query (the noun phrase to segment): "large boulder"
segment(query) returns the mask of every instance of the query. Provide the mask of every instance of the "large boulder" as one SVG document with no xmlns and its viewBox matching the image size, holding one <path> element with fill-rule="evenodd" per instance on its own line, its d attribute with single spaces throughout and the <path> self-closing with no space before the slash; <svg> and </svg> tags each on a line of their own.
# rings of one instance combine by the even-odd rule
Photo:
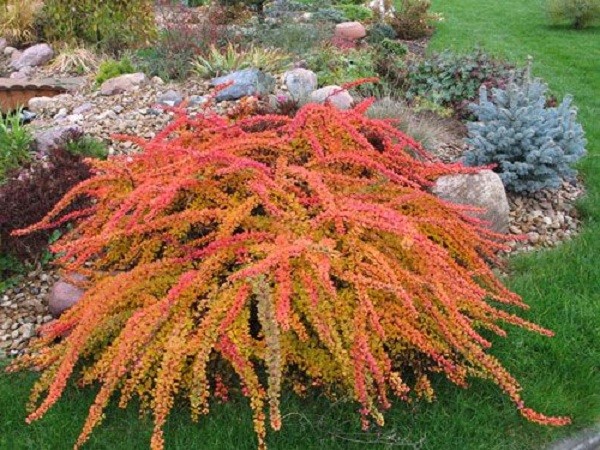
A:
<svg viewBox="0 0 600 450">
<path fill-rule="evenodd" d="M 110 96 L 138 89 L 142 85 L 147 83 L 148 79 L 144 73 L 140 72 L 139 73 L 125 74 L 105 81 L 101 86 L 100 91 L 103 96 Z"/>
<path fill-rule="evenodd" d="M 337 108 L 341 110 L 346 110 L 352 107 L 353 103 L 353 99 L 347 90 L 335 85 L 330 85 L 312 92 L 310 96 L 310 102 L 322 104 L 328 101 Z"/>
<path fill-rule="evenodd" d="M 78 302 L 83 295 L 85 291 L 74 283 L 81 283 L 87 280 L 84 276 L 77 274 L 73 274 L 65 279 L 61 279 L 54 284 L 50 292 L 48 303 L 49 311 L 53 317 L 57 318 L 66 310 L 68 309 Z"/>
<path fill-rule="evenodd" d="M 342 22 L 344 23 L 337 24 L 335 28 L 335 37 L 341 39 L 346 40 L 355 41 L 362 38 L 366 36 L 366 29 L 361 23 L 357 22 Z"/>
<path fill-rule="evenodd" d="M 12 60 L 10 65 L 13 69 L 18 70 L 28 66 L 32 67 L 44 65 L 54 57 L 54 50 L 47 44 L 38 44 L 24 50 L 20 55 Z"/>
<path fill-rule="evenodd" d="M 289 93 L 294 100 L 298 101 L 309 97 L 312 92 L 317 89 L 317 76 L 313 71 L 301 68 L 297 68 L 286 72 L 283 77 L 285 85 L 286 85 Z"/>
<path fill-rule="evenodd" d="M 500 233 L 504 233 L 508 231 L 510 209 L 503 184 L 499 176 L 491 170 L 483 170 L 475 174 L 460 174 L 443 176 L 438 179 L 432 189 L 434 194 L 443 199 L 457 204 L 466 205 L 482 208 L 482 212 L 472 214 L 473 216 L 485 221 L 491 230 Z"/>
<path fill-rule="evenodd" d="M 256 68 L 249 68 L 220 77 L 214 78 L 210 81 L 212 86 L 216 86 L 230 82 L 233 82 L 233 84 L 222 90 L 215 96 L 216 102 L 236 100 L 246 96 L 265 96 L 273 91 L 275 84 L 275 79 L 271 76 L 263 72 Z"/>
</svg>

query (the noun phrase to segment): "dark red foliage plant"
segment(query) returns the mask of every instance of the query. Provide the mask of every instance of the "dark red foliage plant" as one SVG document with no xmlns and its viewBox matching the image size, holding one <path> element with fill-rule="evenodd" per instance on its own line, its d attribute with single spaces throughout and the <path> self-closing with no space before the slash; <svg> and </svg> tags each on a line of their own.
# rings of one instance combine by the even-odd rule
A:
<svg viewBox="0 0 600 450">
<path fill-rule="evenodd" d="M 569 418 L 544 416 L 523 405 L 519 384 L 488 350 L 492 344 L 480 331 L 506 336 L 502 324 L 511 324 L 548 336 L 552 333 L 507 311 L 506 306 L 527 307 L 518 296 L 504 288 L 487 264 L 504 245 L 463 207 L 444 202 L 427 191 L 438 176 L 476 170 L 432 161 L 419 144 L 384 121 L 363 116 L 370 103 L 365 102 L 345 112 L 328 105 L 307 104 L 293 117 L 268 115 L 227 119 L 208 113 L 192 117 L 182 115 L 151 141 L 134 139 L 144 152 L 93 163 L 95 175 L 72 189 L 41 222 L 18 233 L 24 234 L 73 221 L 74 227 L 53 246 L 64 269 L 88 276 L 88 289 L 79 303 L 44 328 L 31 353 L 13 362 L 11 370 L 33 367 L 43 372 L 31 395 L 29 423 L 42 417 L 60 398 L 77 365 L 83 367 L 81 385 L 98 382 L 100 387 L 75 448 L 80 448 L 100 421 L 112 395 L 119 391 L 118 405 L 125 407 L 135 395 L 155 419 L 151 447 L 156 450 L 164 448 L 163 427 L 176 399 L 188 398 L 194 420 L 209 412 L 211 395 L 223 399 L 233 387 L 249 398 L 259 448 L 265 448 L 266 422 L 276 431 L 281 428 L 280 396 L 283 388 L 301 391 L 315 385 L 327 392 L 347 395 L 359 404 L 363 426 L 381 424 L 393 398 L 433 397 L 430 375 L 440 373 L 461 387 L 472 377 L 489 379 L 508 395 L 524 418 L 551 426 L 568 423 Z M 80 198 L 90 199 L 86 206 L 68 214 L 63 211 Z"/>
<path fill-rule="evenodd" d="M 67 192 L 82 181 L 90 177 L 89 167 L 84 163 L 81 157 L 70 154 L 65 150 L 55 149 L 50 151 L 47 161 L 35 163 L 32 167 L 24 170 L 0 187 L 0 254 L 6 254 L 11 255 L 23 262 L 27 261 L 32 262 L 36 261 L 47 247 L 50 234 L 49 230 L 18 237 L 11 236 L 12 231 L 29 226 L 43 219 Z"/>
</svg>

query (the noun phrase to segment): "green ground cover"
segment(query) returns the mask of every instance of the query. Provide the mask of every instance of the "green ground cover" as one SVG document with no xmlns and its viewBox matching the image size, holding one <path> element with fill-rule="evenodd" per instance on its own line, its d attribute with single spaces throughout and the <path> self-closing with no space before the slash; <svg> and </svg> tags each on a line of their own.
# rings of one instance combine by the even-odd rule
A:
<svg viewBox="0 0 600 450">
<path fill-rule="evenodd" d="M 580 31 L 548 26 L 541 0 L 434 0 L 434 11 L 444 13 L 445 21 L 439 24 L 432 42 L 432 49 L 468 50 L 476 45 L 521 64 L 529 54 L 534 57 L 534 74 L 543 77 L 556 95 L 573 94 L 587 135 L 589 156 L 579 165 L 589 191 L 581 206 L 587 222 L 585 231 L 574 241 L 556 250 L 515 258 L 512 262 L 512 274 L 508 282 L 532 307 L 523 317 L 554 330 L 557 337 L 549 339 L 512 328 L 507 339 L 494 338 L 493 352 L 523 385 L 523 396 L 530 406 L 547 414 L 567 414 L 573 417 L 573 425 L 562 429 L 551 429 L 526 422 L 495 385 L 478 380 L 467 390 L 461 390 L 442 380 L 437 380 L 438 401 L 409 405 L 398 402 L 388 413 L 386 427 L 361 433 L 356 404 L 330 402 L 320 398 L 285 398 L 282 404 L 283 428 L 280 433 L 269 433 L 269 449 L 385 449 L 404 444 L 401 448 L 486 450 L 539 449 L 547 442 L 566 435 L 600 420 L 600 328 L 598 324 L 600 304 L 600 126 L 597 119 L 600 113 L 600 27 Z M 48 449 L 57 450 L 72 448 L 93 399 L 93 391 L 71 387 L 44 419 L 30 426 L 24 424 L 26 398 L 36 375 L 30 374 L 0 374 L 0 450 Z M 172 413 L 166 431 L 167 449 L 199 448 L 209 450 L 254 449 L 256 445 L 248 406 L 242 398 L 225 405 L 215 405 L 211 413 L 198 424 L 191 423 L 186 408 L 181 406 Z M 108 410 L 104 424 L 95 431 L 85 448 L 118 450 L 147 449 L 152 425 L 150 418 L 138 420 L 136 407 L 123 411 L 113 407 Z"/>
</svg>

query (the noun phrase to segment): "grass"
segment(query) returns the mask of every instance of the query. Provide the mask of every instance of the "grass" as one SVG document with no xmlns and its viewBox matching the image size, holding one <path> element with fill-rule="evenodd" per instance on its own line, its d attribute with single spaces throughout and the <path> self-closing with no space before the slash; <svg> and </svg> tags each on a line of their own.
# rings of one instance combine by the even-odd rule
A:
<svg viewBox="0 0 600 450">
<path fill-rule="evenodd" d="M 589 142 L 589 155 L 580 167 L 589 190 L 581 208 L 586 216 L 586 229 L 577 239 L 555 250 L 517 258 L 512 261 L 513 274 L 508 282 L 532 306 L 524 317 L 555 330 L 553 340 L 512 328 L 507 339 L 495 339 L 492 351 L 522 383 L 524 399 L 533 407 L 549 414 L 569 414 L 575 422 L 570 427 L 551 429 L 526 422 L 494 385 L 476 380 L 468 391 L 459 389 L 442 380 L 435 381 L 439 400 L 432 404 L 396 405 L 387 413 L 387 426 L 367 433 L 360 433 L 356 405 L 343 403 L 333 404 L 319 397 L 302 400 L 286 397 L 283 402 L 284 425 L 281 432 L 269 434 L 269 449 L 316 449 L 333 450 L 372 449 L 405 448 L 473 450 L 508 450 L 541 449 L 547 443 L 600 420 L 600 328 L 597 323 L 600 310 L 600 238 L 600 130 L 596 118 L 600 112 L 600 72 L 595 66 L 600 58 L 600 28 L 579 31 L 547 26 L 542 0 L 506 0 L 502 2 L 475 0 L 434 0 L 434 10 L 444 14 L 446 21 L 440 24 L 432 43 L 433 48 L 467 50 L 479 44 L 485 49 L 519 63 L 531 54 L 534 58 L 534 72 L 548 81 L 553 92 L 560 96 L 567 92 L 574 95 Z M 67 449 L 74 443 L 93 397 L 93 392 L 72 387 L 43 420 L 30 426 L 24 424 L 26 398 L 35 376 L 31 374 L 2 375 L 0 379 L 0 450 Z M 201 448 L 205 450 L 256 449 L 248 408 L 244 400 L 235 400 L 226 405 L 218 405 L 197 425 L 191 423 L 184 407 L 174 411 L 166 428 L 167 450 Z M 110 408 L 103 426 L 96 430 L 85 449 L 147 449 L 151 428 L 150 419 L 139 421 L 135 409 L 121 410 Z"/>
</svg>

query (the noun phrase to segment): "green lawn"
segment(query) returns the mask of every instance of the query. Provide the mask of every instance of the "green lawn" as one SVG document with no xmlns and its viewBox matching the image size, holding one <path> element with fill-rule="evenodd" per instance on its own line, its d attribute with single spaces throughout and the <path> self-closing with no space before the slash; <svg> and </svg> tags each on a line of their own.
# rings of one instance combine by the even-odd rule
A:
<svg viewBox="0 0 600 450">
<path fill-rule="evenodd" d="M 332 404 L 322 399 L 283 399 L 284 426 L 280 433 L 269 433 L 269 449 L 379 449 L 396 448 L 388 444 L 413 444 L 402 448 L 474 450 L 541 449 L 545 443 L 600 420 L 600 152 L 600 28 L 578 32 L 547 27 L 541 0 L 434 0 L 434 9 L 445 16 L 433 40 L 433 48 L 465 50 L 477 45 L 517 62 L 523 62 L 527 55 L 533 55 L 535 73 L 548 81 L 554 93 L 560 96 L 567 92 L 574 94 L 587 133 L 589 156 L 580 166 L 590 192 L 581 206 L 587 217 L 586 231 L 576 240 L 557 250 L 514 259 L 510 284 L 532 307 L 524 316 L 556 331 L 556 337 L 550 339 L 513 329 L 506 340 L 495 338 L 493 352 L 522 383 L 524 400 L 532 407 L 549 414 L 569 414 L 575 423 L 568 428 L 552 429 L 531 424 L 520 417 L 511 403 L 490 383 L 475 381 L 469 390 L 461 390 L 442 380 L 437 381 L 438 402 L 408 405 L 398 403 L 387 415 L 387 424 L 383 429 L 360 433 L 356 404 Z M 29 426 L 24 424 L 26 398 L 35 376 L 30 374 L 2 375 L 0 379 L 0 450 L 40 449 L 59 450 L 70 448 L 75 441 L 93 397 L 89 389 L 81 392 L 72 387 L 42 421 Z M 174 410 L 166 430 L 167 449 L 200 449 L 207 450 L 254 449 L 256 445 L 247 404 L 241 399 L 225 405 L 216 405 L 210 415 L 197 424 L 192 424 L 184 408 Z M 86 449 L 134 450 L 147 448 L 151 429 L 150 420 L 138 420 L 136 410 L 111 408 L 103 425 L 95 431 Z"/>
</svg>

